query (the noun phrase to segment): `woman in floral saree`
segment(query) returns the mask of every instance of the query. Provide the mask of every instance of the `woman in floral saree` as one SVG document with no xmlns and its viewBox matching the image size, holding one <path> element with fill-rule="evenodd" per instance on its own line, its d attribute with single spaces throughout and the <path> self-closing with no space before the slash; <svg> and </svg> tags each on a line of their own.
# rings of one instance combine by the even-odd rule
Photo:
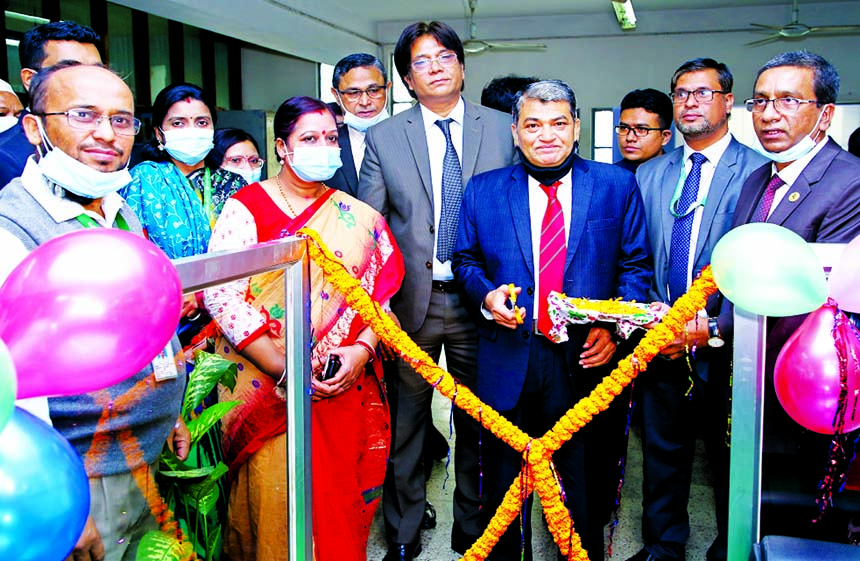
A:
<svg viewBox="0 0 860 561">
<path fill-rule="evenodd" d="M 312 451 L 313 525 L 315 556 L 319 561 L 365 560 L 369 530 L 385 474 L 390 437 L 388 409 L 381 383 L 381 366 L 374 353 L 378 338 L 323 277 L 320 268 L 310 265 L 312 344 Z M 218 353 L 239 364 L 239 377 L 234 391 L 221 387 L 221 401 L 237 399 L 242 401 L 224 420 L 224 449 L 232 481 L 225 551 L 233 561 L 270 561 L 286 559 L 287 542 L 286 511 L 285 402 L 278 387 L 284 380 L 284 312 L 282 273 L 270 273 L 205 291 L 206 306 L 223 334 L 216 343 Z M 274 178 L 247 186 L 227 201 L 212 234 L 210 251 L 240 248 L 290 235 L 304 227 L 316 230 L 349 271 L 377 301 L 384 305 L 399 288 L 403 275 L 403 259 L 383 218 L 367 205 L 323 184 L 340 164 L 335 117 L 322 101 L 296 96 L 285 101 L 277 111 L 274 122 L 276 152 L 284 167 Z M 331 354 L 338 355 L 343 365 L 331 380 L 320 381 L 325 359 Z"/>
</svg>

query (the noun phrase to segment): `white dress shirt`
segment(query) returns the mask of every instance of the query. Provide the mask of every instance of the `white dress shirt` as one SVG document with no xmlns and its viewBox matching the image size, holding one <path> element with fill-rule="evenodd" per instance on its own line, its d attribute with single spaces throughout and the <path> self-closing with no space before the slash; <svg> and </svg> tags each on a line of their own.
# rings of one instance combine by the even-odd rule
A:
<svg viewBox="0 0 860 561">
<path fill-rule="evenodd" d="M 434 220 L 436 235 L 433 251 L 433 279 L 445 281 L 454 279 L 450 260 L 443 263 L 436 258 L 436 254 L 442 202 L 442 177 L 444 157 L 447 146 L 445 136 L 441 128 L 435 124 L 437 120 L 453 119 L 449 126 L 451 139 L 462 168 L 463 139 L 463 127 L 465 106 L 462 97 L 447 117 L 443 117 L 436 114 L 423 105 L 420 105 L 427 142 L 430 165 L 433 199 Z"/>
<path fill-rule="evenodd" d="M 776 190 L 774 194 L 774 198 L 768 214 L 769 218 L 809 163 L 817 155 L 829 139 L 825 136 L 823 140 L 817 143 L 813 149 L 807 154 L 791 163 L 782 170 L 777 172 L 776 164 L 772 163 L 772 170 L 771 177 L 776 173 L 785 184 Z"/>
</svg>

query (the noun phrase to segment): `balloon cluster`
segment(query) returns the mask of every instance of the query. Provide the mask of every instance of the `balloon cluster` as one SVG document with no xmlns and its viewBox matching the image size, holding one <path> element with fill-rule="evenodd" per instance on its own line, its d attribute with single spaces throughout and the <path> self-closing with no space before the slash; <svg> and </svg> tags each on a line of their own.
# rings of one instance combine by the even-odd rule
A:
<svg viewBox="0 0 860 561">
<path fill-rule="evenodd" d="M 742 226 L 727 233 L 716 246 L 712 255 L 712 269 L 717 286 L 734 305 L 760 315 L 780 317 L 810 313 L 783 347 L 775 364 L 774 383 L 778 399 L 785 410 L 797 423 L 810 430 L 825 434 L 845 433 L 860 428 L 860 334 L 842 311 L 860 312 L 860 236 L 851 242 L 831 270 L 828 284 L 822 265 L 809 244 L 794 232 L 774 224 L 756 223 Z"/>
<path fill-rule="evenodd" d="M 89 511 L 89 482 L 79 455 L 57 431 L 41 420 L 14 405 L 17 398 L 76 395 L 109 387 L 136 374 L 167 345 L 179 320 L 183 292 L 176 270 L 163 252 L 143 238 L 121 230 L 97 228 L 73 232 L 48 241 L 34 250 L 14 269 L 0 288 L 0 482 L 0 558 L 24 561 L 61 561 L 69 555 L 84 527 Z"/>
</svg>

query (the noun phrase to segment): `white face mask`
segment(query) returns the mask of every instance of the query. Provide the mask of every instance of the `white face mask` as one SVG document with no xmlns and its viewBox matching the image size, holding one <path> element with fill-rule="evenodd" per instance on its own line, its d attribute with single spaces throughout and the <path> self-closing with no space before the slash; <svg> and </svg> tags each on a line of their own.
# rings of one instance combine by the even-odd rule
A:
<svg viewBox="0 0 860 561">
<path fill-rule="evenodd" d="M 126 167 L 118 171 L 112 172 L 102 172 L 91 167 L 70 156 L 49 142 L 39 119 L 37 122 L 47 153 L 39 159 L 38 164 L 41 172 L 49 180 L 70 192 L 82 197 L 93 199 L 100 199 L 107 195 L 118 191 L 132 182 L 132 178 Z"/>
<path fill-rule="evenodd" d="M 389 116 L 387 109 L 383 109 L 382 111 L 373 117 L 367 118 L 363 118 L 353 114 L 348 111 L 344 110 L 344 123 L 354 129 L 360 132 L 366 132 L 367 129 L 372 126 L 387 119 Z"/>
<path fill-rule="evenodd" d="M 18 123 L 18 118 L 11 115 L 0 117 L 0 133 L 7 131 Z"/>
<path fill-rule="evenodd" d="M 262 172 L 262 168 L 251 169 L 243 168 L 233 168 L 225 166 L 221 167 L 226 170 L 241 175 L 248 185 L 259 181 L 261 177 Z"/>
<path fill-rule="evenodd" d="M 191 128 L 189 129 L 170 129 L 166 131 L 162 130 L 164 138 L 164 149 L 175 159 L 188 166 L 199 164 L 213 148 L 214 129 L 207 129 Z"/>
<path fill-rule="evenodd" d="M 325 181 L 331 179 L 342 164 L 339 147 L 323 146 L 325 147 L 296 147 L 291 154 L 292 158 L 288 157 L 289 163 L 296 175 L 302 179 L 310 182 Z"/>
<path fill-rule="evenodd" d="M 757 152 L 777 163 L 788 163 L 793 162 L 803 157 L 815 148 L 816 143 L 812 136 L 813 131 L 816 137 L 818 134 L 818 125 L 824 112 L 822 109 L 811 132 L 803 137 L 798 143 L 781 152 L 771 152 L 767 150 L 762 146 L 754 146 Z"/>
</svg>

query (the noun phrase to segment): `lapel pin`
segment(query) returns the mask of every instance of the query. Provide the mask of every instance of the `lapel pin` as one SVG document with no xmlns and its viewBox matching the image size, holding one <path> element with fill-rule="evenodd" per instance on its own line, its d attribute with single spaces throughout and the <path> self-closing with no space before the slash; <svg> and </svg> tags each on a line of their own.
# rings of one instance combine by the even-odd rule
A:
<svg viewBox="0 0 860 561">
<path fill-rule="evenodd" d="M 789 194 L 788 200 L 793 203 L 798 201 L 800 198 L 800 194 L 797 192 L 793 192 Z"/>
</svg>

